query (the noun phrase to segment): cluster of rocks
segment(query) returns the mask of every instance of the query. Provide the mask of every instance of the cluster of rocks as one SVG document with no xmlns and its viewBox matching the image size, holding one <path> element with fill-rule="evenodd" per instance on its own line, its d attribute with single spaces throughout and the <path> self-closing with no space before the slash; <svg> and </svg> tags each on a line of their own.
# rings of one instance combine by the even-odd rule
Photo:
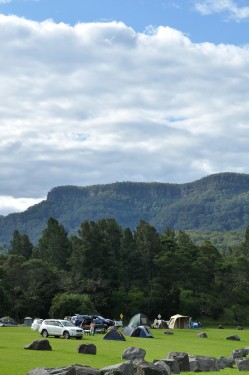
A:
<svg viewBox="0 0 249 375">
<path fill-rule="evenodd" d="M 233 368 L 236 364 L 238 371 L 249 371 L 249 358 L 245 358 L 249 353 L 249 347 L 241 349 L 233 350 L 230 357 L 223 357 L 217 358 L 209 356 L 203 356 L 199 355 L 195 356 L 190 355 L 184 352 L 170 352 L 166 358 L 162 359 L 155 359 L 152 363 L 145 360 L 146 351 L 142 348 L 130 347 L 123 352 L 122 357 L 125 362 L 99 369 L 92 368 L 87 366 L 75 365 L 59 368 L 39 368 L 28 371 L 28 375 L 50 375 L 54 374 L 59 375 L 164 375 L 179 374 L 183 372 L 202 372 L 219 371 L 226 368 Z M 25 349 L 42 350 L 47 346 L 48 350 L 52 350 L 47 340 L 37 340 L 37 341 L 25 347 Z M 97 352 L 95 344 L 82 344 L 77 349 L 79 353 L 86 354 L 96 354 Z"/>
</svg>

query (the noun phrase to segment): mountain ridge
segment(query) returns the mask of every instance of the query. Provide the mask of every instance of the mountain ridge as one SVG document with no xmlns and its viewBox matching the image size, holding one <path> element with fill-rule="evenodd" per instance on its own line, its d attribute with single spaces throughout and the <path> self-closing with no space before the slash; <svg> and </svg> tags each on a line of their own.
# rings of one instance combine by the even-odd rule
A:
<svg viewBox="0 0 249 375">
<path fill-rule="evenodd" d="M 6 216 L 0 216 L 0 243 L 9 246 L 14 230 L 18 230 L 29 235 L 31 241 L 36 244 L 46 226 L 49 217 L 54 217 L 64 226 L 69 235 L 77 233 L 82 221 L 95 221 L 105 218 L 115 218 L 121 227 L 128 227 L 134 230 L 140 219 L 150 222 L 159 232 L 169 227 L 176 230 L 227 231 L 244 229 L 249 224 L 249 174 L 244 174 L 229 172 L 224 172 L 210 175 L 195 181 L 181 184 L 156 182 L 117 182 L 106 184 L 83 186 L 68 185 L 55 187 L 48 192 L 47 199 L 19 213 L 12 213 Z"/>
</svg>

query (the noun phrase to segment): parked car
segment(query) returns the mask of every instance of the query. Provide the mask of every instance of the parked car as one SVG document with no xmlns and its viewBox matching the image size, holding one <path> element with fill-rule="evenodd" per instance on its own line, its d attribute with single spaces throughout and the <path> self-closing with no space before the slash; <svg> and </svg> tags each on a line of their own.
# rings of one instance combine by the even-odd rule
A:
<svg viewBox="0 0 249 375">
<path fill-rule="evenodd" d="M 101 322 L 107 326 L 107 327 L 114 326 L 115 324 L 115 322 L 113 320 L 105 318 L 102 316 L 95 314 L 89 314 L 89 315 L 92 319 L 96 319 L 100 322 Z"/>
<path fill-rule="evenodd" d="M 95 326 L 94 328 L 94 332 L 97 332 L 97 330 L 102 330 L 104 332 L 106 331 L 108 326 L 102 321 L 97 318 L 93 318 L 90 316 L 85 316 L 82 321 L 80 325 L 84 330 L 90 330 L 90 325 L 93 320 Z"/>
<path fill-rule="evenodd" d="M 97 320 L 98 319 L 102 321 L 108 326 L 106 327 L 115 326 L 115 321 L 111 319 L 102 317 L 103 316 L 97 316 Z"/>
<path fill-rule="evenodd" d="M 35 318 L 31 325 L 31 329 L 35 331 L 39 331 L 40 326 L 43 320 L 44 319 L 36 318 Z"/>
<path fill-rule="evenodd" d="M 77 339 L 81 339 L 84 333 L 83 329 L 79 327 L 76 327 L 73 323 L 68 321 L 69 320 L 51 319 L 45 319 L 41 324 L 39 329 L 39 333 L 44 337 L 53 336 L 58 337 L 62 336 L 66 339 L 71 339 L 69 338 L 74 337 Z"/>
<path fill-rule="evenodd" d="M 0 320 L 0 326 L 3 327 L 11 327 L 18 326 L 18 323 L 12 320 Z"/>
<path fill-rule="evenodd" d="M 80 326 L 82 322 L 85 318 L 89 318 L 89 315 L 84 315 L 76 314 L 71 317 L 71 322 L 76 326 Z"/>
</svg>

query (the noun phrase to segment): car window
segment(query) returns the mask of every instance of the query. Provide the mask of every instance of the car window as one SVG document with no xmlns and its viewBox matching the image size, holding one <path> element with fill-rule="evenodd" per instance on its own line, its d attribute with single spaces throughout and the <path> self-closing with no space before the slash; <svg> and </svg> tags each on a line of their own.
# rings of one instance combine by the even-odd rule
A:
<svg viewBox="0 0 249 375">
<path fill-rule="evenodd" d="M 74 324 L 70 323 L 72 322 L 67 321 L 63 321 L 62 324 L 62 326 L 73 327 L 74 327 Z"/>
</svg>

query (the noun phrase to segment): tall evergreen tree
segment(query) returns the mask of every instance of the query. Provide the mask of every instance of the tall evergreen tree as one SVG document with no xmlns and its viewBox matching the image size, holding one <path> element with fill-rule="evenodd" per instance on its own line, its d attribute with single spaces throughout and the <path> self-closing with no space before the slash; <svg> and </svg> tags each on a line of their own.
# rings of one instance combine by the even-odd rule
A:
<svg viewBox="0 0 249 375">
<path fill-rule="evenodd" d="M 71 254 L 71 244 L 63 225 L 59 224 L 57 220 L 53 218 L 49 218 L 47 225 L 42 234 L 42 237 L 39 239 L 37 251 L 39 258 L 53 266 L 65 270 L 69 268 L 68 261 Z"/>
<path fill-rule="evenodd" d="M 11 247 L 9 251 L 9 254 L 14 255 L 19 255 L 25 257 L 27 260 L 31 258 L 33 253 L 33 246 L 29 239 L 28 235 L 26 234 L 22 234 L 17 230 L 13 231 L 13 235 L 11 243 Z"/>
</svg>

